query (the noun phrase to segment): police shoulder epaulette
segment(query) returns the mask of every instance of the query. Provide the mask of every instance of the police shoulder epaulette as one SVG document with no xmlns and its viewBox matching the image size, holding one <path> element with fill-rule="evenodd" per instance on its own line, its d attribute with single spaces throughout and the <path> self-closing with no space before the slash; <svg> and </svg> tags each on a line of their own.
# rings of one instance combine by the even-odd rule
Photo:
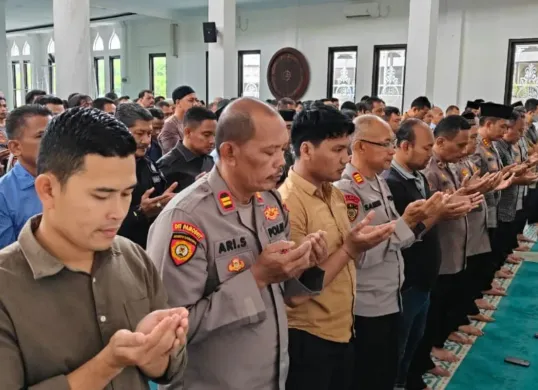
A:
<svg viewBox="0 0 538 390">
<path fill-rule="evenodd" d="M 174 206 L 178 209 L 189 212 L 195 208 L 206 198 L 212 195 L 212 191 L 208 184 L 204 181 L 200 180 L 183 190 L 171 201 L 175 203 Z"/>
</svg>

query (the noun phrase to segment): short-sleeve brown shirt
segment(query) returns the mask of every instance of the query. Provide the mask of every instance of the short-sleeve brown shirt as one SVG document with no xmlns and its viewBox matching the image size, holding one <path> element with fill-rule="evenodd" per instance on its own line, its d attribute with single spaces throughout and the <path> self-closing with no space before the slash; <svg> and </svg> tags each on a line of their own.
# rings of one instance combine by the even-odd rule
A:
<svg viewBox="0 0 538 390">
<path fill-rule="evenodd" d="M 114 333 L 121 329 L 135 330 L 137 324 L 149 312 L 167 307 L 167 297 L 154 266 L 141 247 L 118 235 L 109 250 L 96 253 L 91 274 L 69 269 L 42 247 L 33 235 L 42 218 L 38 215 L 27 222 L 16 242 L 0 251 L 0 389 L 19 389 L 60 390 L 69 389 L 66 375 L 75 370 L 98 354 L 106 345 Z M 111 381 L 106 390 L 128 389 L 133 390 L 149 389 L 148 380 L 137 367 L 128 367 Z M 186 354 L 184 348 L 171 361 L 168 370 L 159 382 L 167 382 L 175 375 L 182 375 L 186 361 Z"/>
</svg>

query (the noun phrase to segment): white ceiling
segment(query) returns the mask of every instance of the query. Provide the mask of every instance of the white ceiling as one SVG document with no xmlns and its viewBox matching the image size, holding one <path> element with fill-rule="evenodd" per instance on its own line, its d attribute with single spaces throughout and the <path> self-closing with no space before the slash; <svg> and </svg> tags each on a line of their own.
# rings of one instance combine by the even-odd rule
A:
<svg viewBox="0 0 538 390">
<path fill-rule="evenodd" d="M 204 12 L 207 7 L 208 0 L 160 0 L 156 1 L 138 0 L 90 0 L 91 12 L 91 18 L 97 18 L 111 16 L 126 13 L 131 13 L 169 19 L 180 19 L 181 15 Z M 7 0 L 6 7 L 6 25 L 8 31 L 52 24 L 52 8 L 53 0 Z M 252 7 L 267 8 L 332 2 L 328 0 L 236 0 L 239 7 Z M 369 0 L 349 0 L 356 2 L 366 2 Z M 333 2 L 343 0 L 332 0 Z"/>
</svg>

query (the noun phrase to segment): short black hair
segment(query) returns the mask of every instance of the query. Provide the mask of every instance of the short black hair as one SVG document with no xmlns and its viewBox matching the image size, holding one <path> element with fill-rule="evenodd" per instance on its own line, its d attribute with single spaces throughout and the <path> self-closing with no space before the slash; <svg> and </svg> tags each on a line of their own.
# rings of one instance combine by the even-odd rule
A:
<svg viewBox="0 0 538 390">
<path fill-rule="evenodd" d="M 146 89 L 141 91 L 140 92 L 138 95 L 139 100 L 140 99 L 144 97 L 146 93 L 151 94 L 153 95 L 153 91 L 149 90 L 150 89 Z"/>
<path fill-rule="evenodd" d="M 162 109 L 162 107 L 170 107 L 171 105 L 166 100 L 162 100 L 155 104 L 155 106 Z"/>
<path fill-rule="evenodd" d="M 323 103 L 331 101 L 332 103 L 332 99 L 326 98 L 322 98 L 324 99 L 321 99 L 318 101 Z"/>
<path fill-rule="evenodd" d="M 399 116 L 401 115 L 400 110 L 399 108 L 392 106 L 386 106 L 385 109 L 385 119 L 388 120 L 394 114 L 395 114 Z"/>
<path fill-rule="evenodd" d="M 19 138 L 21 134 L 21 129 L 26 125 L 26 121 L 30 118 L 36 116 L 40 116 L 44 117 L 53 116 L 50 110 L 44 106 L 37 104 L 31 104 L 22 106 L 11 111 L 6 120 L 6 135 L 9 140 L 14 140 Z"/>
<path fill-rule="evenodd" d="M 125 100 L 130 100 L 130 96 L 126 95 L 122 96 L 121 96 L 117 99 L 118 101 Z"/>
<path fill-rule="evenodd" d="M 160 96 L 155 97 L 155 101 L 157 102 L 164 101 L 166 98 L 164 96 L 158 95 Z"/>
<path fill-rule="evenodd" d="M 25 104 L 33 104 L 35 97 L 47 95 L 46 91 L 34 89 L 32 90 L 30 90 L 25 96 Z"/>
<path fill-rule="evenodd" d="M 341 105 L 340 109 L 343 110 L 345 109 L 350 110 L 357 111 L 356 104 L 350 101 L 346 101 Z"/>
<path fill-rule="evenodd" d="M 514 110 L 511 115 L 510 122 L 514 122 L 518 121 L 518 120 L 523 118 L 524 114 L 520 110 L 514 109 Z"/>
<path fill-rule="evenodd" d="M 363 101 L 356 103 L 356 111 L 359 113 L 365 113 L 367 111 L 367 107 L 364 101 Z"/>
<path fill-rule="evenodd" d="M 6 99 L 5 96 L 1 96 L 0 94 L 0 101 L 8 102 L 7 101 Z"/>
<path fill-rule="evenodd" d="M 148 110 L 141 106 L 135 103 L 125 103 L 118 106 L 115 113 L 115 117 L 126 126 L 130 128 L 134 126 L 136 121 L 140 120 L 148 122 L 153 120 L 153 116 Z"/>
<path fill-rule="evenodd" d="M 93 99 L 92 107 L 104 111 L 105 106 L 108 104 L 115 104 L 114 100 L 104 97 L 102 97 L 94 100 Z"/>
<path fill-rule="evenodd" d="M 68 99 L 68 104 L 70 108 L 77 107 L 81 106 L 82 102 L 86 100 L 92 100 L 92 99 L 89 95 L 79 94 L 74 94 L 73 96 Z"/>
<path fill-rule="evenodd" d="M 351 120 L 354 120 L 355 117 L 357 117 L 357 113 L 356 110 L 346 109 L 342 109 L 341 112 L 347 117 Z"/>
<path fill-rule="evenodd" d="M 196 106 L 189 109 L 185 114 L 183 121 L 183 125 L 186 127 L 198 127 L 205 120 L 217 120 L 215 113 L 204 107 Z"/>
<path fill-rule="evenodd" d="M 334 102 L 339 102 L 339 99 L 335 97 L 333 97 L 329 99 L 331 102 L 336 103 Z"/>
<path fill-rule="evenodd" d="M 63 100 L 55 96 L 51 95 L 43 95 L 38 97 L 37 97 L 34 103 L 35 104 L 43 105 L 44 106 L 48 104 L 57 105 L 62 105 L 63 107 Z"/>
<path fill-rule="evenodd" d="M 162 110 L 154 107 L 147 110 L 150 112 L 154 119 L 157 119 L 164 120 L 164 114 Z"/>
<path fill-rule="evenodd" d="M 425 96 L 420 96 L 413 100 L 411 104 L 411 108 L 416 108 L 420 110 L 422 110 L 425 108 L 431 109 L 432 107 L 431 103 L 427 97 Z"/>
<path fill-rule="evenodd" d="M 106 93 L 104 97 L 112 100 L 115 101 L 118 99 L 118 95 L 114 92 L 110 92 Z"/>
<path fill-rule="evenodd" d="M 455 105 L 452 105 L 448 106 L 445 112 L 446 113 L 455 109 L 459 110 L 459 107 Z"/>
<path fill-rule="evenodd" d="M 372 111 L 374 107 L 374 103 L 381 103 L 385 104 L 384 100 L 381 99 L 377 97 L 371 96 L 373 97 L 370 97 L 366 100 L 364 102 L 366 109 L 366 111 L 370 112 Z"/>
<path fill-rule="evenodd" d="M 78 107 L 67 111 L 55 117 L 50 122 L 42 139 L 37 161 L 37 168 L 38 174 L 51 172 L 63 186 L 72 175 L 84 169 L 84 159 L 86 155 L 95 154 L 105 157 L 117 157 L 124 158 L 136 153 L 136 142 L 124 124 L 112 116 L 93 108 L 86 108 Z"/>
<path fill-rule="evenodd" d="M 278 106 L 280 107 L 281 106 L 294 105 L 296 104 L 294 100 L 290 98 L 286 97 L 283 97 L 285 98 L 281 98 L 278 102 Z"/>
<path fill-rule="evenodd" d="M 291 130 L 291 143 L 297 157 L 300 157 L 300 148 L 303 142 L 310 142 L 317 147 L 326 139 L 337 138 L 353 134 L 355 127 L 352 120 L 334 107 L 325 106 L 308 110 L 304 110 L 296 115 Z"/>
<path fill-rule="evenodd" d="M 452 115 L 444 118 L 438 123 L 434 130 L 434 134 L 435 138 L 442 137 L 446 138 L 450 140 L 454 139 L 460 131 L 465 130 L 471 129 L 471 126 L 467 120 L 461 116 L 456 115 Z"/>
<path fill-rule="evenodd" d="M 397 145 L 400 146 L 402 142 L 407 141 L 411 143 L 415 142 L 415 132 L 414 127 L 417 125 L 426 125 L 422 120 L 414 118 L 409 118 L 402 122 L 397 132 L 396 133 Z"/>
<path fill-rule="evenodd" d="M 73 92 L 75 93 L 72 93 L 69 95 L 67 99 L 68 101 L 76 95 L 80 95 L 79 94 L 78 92 Z"/>
<path fill-rule="evenodd" d="M 363 95 L 365 96 L 361 97 L 360 102 L 363 102 L 370 98 L 370 96 L 368 95 Z"/>
<path fill-rule="evenodd" d="M 528 112 L 535 112 L 538 107 L 538 99 L 533 98 L 529 98 L 525 103 L 525 110 Z"/>
</svg>

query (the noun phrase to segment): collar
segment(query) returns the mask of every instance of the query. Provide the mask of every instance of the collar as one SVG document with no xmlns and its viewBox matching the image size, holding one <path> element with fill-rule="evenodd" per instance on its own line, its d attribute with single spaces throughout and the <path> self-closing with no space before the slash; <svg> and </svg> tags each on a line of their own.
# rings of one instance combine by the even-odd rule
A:
<svg viewBox="0 0 538 390">
<path fill-rule="evenodd" d="M 438 156 L 434 152 L 432 155 L 432 157 L 430 163 L 432 163 L 436 165 L 439 169 L 448 169 L 448 164 L 440 160 Z"/>
<path fill-rule="evenodd" d="M 365 185 L 366 181 L 362 175 L 357 169 L 357 168 L 350 163 L 347 163 L 344 171 L 344 175 L 346 176 L 353 182 L 357 185 L 360 186 Z"/>
<path fill-rule="evenodd" d="M 20 163 L 21 162 L 17 162 L 13 168 L 13 170 L 12 168 L 13 173 L 19 182 L 22 190 L 24 190 L 33 187 L 35 182 L 35 177 L 30 174 Z"/>
<path fill-rule="evenodd" d="M 220 214 L 227 215 L 237 210 L 234 200 L 228 186 L 221 175 L 217 165 L 215 165 L 207 176 L 207 182 L 212 191 L 215 201 L 219 206 Z M 258 206 L 263 206 L 264 204 L 262 193 L 258 192 L 255 195 L 255 199 L 254 203 Z"/>
<path fill-rule="evenodd" d="M 326 182 L 322 184 L 322 190 L 323 194 L 319 194 L 318 188 L 310 182 L 305 179 L 298 174 L 291 167 L 288 174 L 288 178 L 294 186 L 296 186 L 306 193 L 311 196 L 317 195 L 318 196 L 323 196 L 327 197 L 331 195 L 332 191 L 332 186 L 330 183 Z"/>
<path fill-rule="evenodd" d="M 393 158 L 391 165 L 402 176 L 406 179 L 411 180 L 418 180 L 419 178 L 418 174 L 415 174 L 410 172 L 405 168 L 401 165 Z"/>
<path fill-rule="evenodd" d="M 34 234 L 40 223 L 42 218 L 42 214 L 38 214 L 26 222 L 18 238 L 18 242 L 26 260 L 32 271 L 34 279 L 36 280 L 55 275 L 66 267 L 64 264 L 47 251 L 37 240 Z M 106 259 L 121 253 L 115 239 L 111 247 L 107 250 L 96 253 L 96 260 Z"/>
<path fill-rule="evenodd" d="M 202 156 L 199 156 L 195 154 L 189 149 L 184 145 L 182 141 L 178 141 L 176 145 L 176 150 L 177 148 L 178 152 L 182 154 L 186 162 L 190 162 L 195 159 Z"/>
</svg>

